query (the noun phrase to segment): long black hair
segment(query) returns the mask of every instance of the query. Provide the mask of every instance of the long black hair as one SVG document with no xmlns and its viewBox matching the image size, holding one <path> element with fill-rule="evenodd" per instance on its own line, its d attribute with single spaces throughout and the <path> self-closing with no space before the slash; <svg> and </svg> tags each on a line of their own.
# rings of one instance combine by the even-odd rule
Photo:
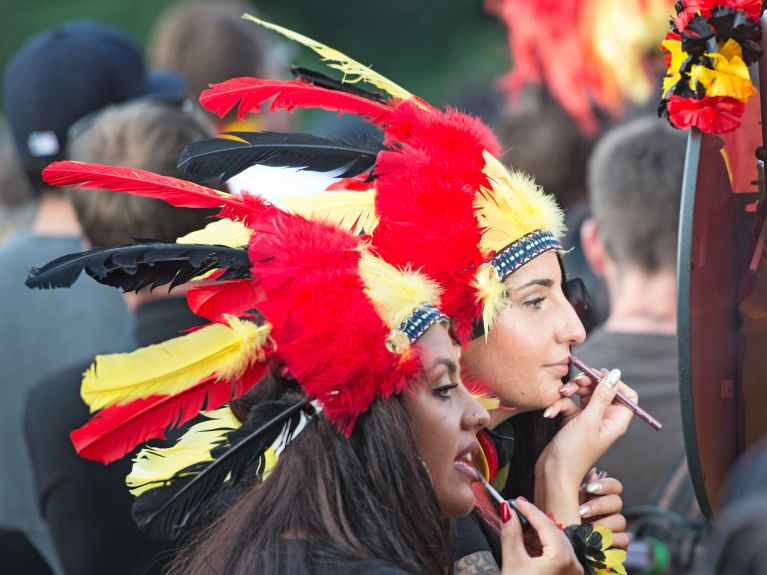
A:
<svg viewBox="0 0 767 575">
<path fill-rule="evenodd" d="M 170 573 L 178 575 L 249 575 L 255 572 L 288 574 L 306 572 L 307 566 L 335 564 L 360 560 L 381 560 L 412 573 L 436 574 L 451 572 L 451 558 L 448 547 L 449 523 L 440 518 L 439 508 L 426 468 L 418 457 L 408 414 L 399 397 L 372 402 L 368 412 L 359 418 L 350 437 L 346 438 L 322 415 L 317 415 L 283 453 L 271 474 L 265 481 L 253 485 L 178 558 Z"/>
</svg>

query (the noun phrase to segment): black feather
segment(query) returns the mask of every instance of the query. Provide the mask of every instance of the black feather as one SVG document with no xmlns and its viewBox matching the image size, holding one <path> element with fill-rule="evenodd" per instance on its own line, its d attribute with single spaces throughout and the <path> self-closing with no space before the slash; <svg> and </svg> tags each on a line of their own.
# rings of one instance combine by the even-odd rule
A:
<svg viewBox="0 0 767 575">
<path fill-rule="evenodd" d="M 100 283 L 120 288 L 124 291 L 137 291 L 146 286 L 154 287 L 170 283 L 171 288 L 184 283 L 199 275 L 215 269 L 226 270 L 218 279 L 248 278 L 251 266 L 246 249 L 232 248 L 223 246 L 151 242 L 123 245 L 111 248 L 96 248 L 83 252 L 65 255 L 50 262 L 39 268 L 32 268 L 25 283 L 28 287 L 43 289 L 69 287 L 76 281 L 83 271 Z"/>
<path fill-rule="evenodd" d="M 345 92 L 365 98 L 379 103 L 388 104 L 387 98 L 379 93 L 360 88 L 357 84 L 349 82 L 341 82 L 323 73 L 303 67 L 295 66 L 291 66 L 291 73 L 298 79 L 327 89 Z"/>
<path fill-rule="evenodd" d="M 215 138 L 193 143 L 186 148 L 180 157 L 178 167 L 199 183 L 219 179 L 225 181 L 248 168 L 257 164 L 275 167 L 289 167 L 324 172 L 346 167 L 345 171 L 339 177 L 352 177 L 369 170 L 375 163 L 377 155 L 383 148 L 382 144 L 363 135 L 353 138 L 326 138 L 299 133 L 261 132 L 234 132 L 227 134 L 241 139 Z"/>
<path fill-rule="evenodd" d="M 189 527 L 200 527 L 199 518 L 216 494 L 242 480 L 251 482 L 260 478 L 265 464 L 264 453 L 277 439 L 287 424 L 289 433 L 293 433 L 301 420 L 300 412 L 309 402 L 305 399 L 298 399 L 269 401 L 253 408 L 243 426 L 227 435 L 225 442 L 211 451 L 215 460 L 193 465 L 181 471 L 170 483 L 146 491 L 137 497 L 133 504 L 132 513 L 138 527 L 155 538 L 177 540 Z"/>
</svg>

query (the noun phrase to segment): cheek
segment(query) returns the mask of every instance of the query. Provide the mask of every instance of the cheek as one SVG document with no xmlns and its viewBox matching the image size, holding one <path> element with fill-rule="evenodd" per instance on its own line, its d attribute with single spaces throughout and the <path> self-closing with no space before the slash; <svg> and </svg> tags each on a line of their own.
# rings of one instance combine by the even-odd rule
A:
<svg viewBox="0 0 767 575">
<path fill-rule="evenodd" d="M 470 375 L 480 381 L 484 382 L 492 389 L 499 385 L 506 386 L 517 380 L 524 380 L 528 378 L 531 367 L 536 363 L 540 344 L 536 331 L 514 320 L 513 313 L 506 309 L 488 335 L 487 340 L 480 338 L 472 342 L 463 355 L 463 360 Z"/>
</svg>

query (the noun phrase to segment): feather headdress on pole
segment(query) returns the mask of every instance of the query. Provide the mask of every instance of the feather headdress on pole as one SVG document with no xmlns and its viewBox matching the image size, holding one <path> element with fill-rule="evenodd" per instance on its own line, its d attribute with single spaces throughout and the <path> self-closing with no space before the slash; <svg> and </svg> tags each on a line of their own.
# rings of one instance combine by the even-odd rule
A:
<svg viewBox="0 0 767 575">
<path fill-rule="evenodd" d="M 241 116 L 256 111 L 271 99 L 271 109 L 317 108 L 358 115 L 383 131 L 383 146 L 372 161 L 358 150 L 347 156 L 336 156 L 336 168 L 353 165 L 358 174 L 341 180 L 324 193 L 301 197 L 290 206 L 312 215 L 350 224 L 372 235 L 375 248 L 384 259 L 399 266 L 411 263 L 443 287 L 442 309 L 450 316 L 459 340 L 466 342 L 481 324 L 486 332 L 492 325 L 505 297 L 504 279 L 518 267 L 545 251 L 562 249 L 557 239 L 563 231 L 563 214 L 556 205 L 527 175 L 505 169 L 495 158 L 501 148 L 491 130 L 479 120 L 453 109 L 439 110 L 347 56 L 316 41 L 250 16 L 246 17 L 316 51 L 331 67 L 345 73 L 342 81 L 302 69 L 296 71 L 298 81 L 283 82 L 241 77 L 212 86 L 199 99 L 207 109 L 224 116 L 236 106 Z M 328 169 L 313 149 L 311 158 L 298 159 L 299 147 L 281 165 L 311 169 Z M 212 157 L 196 157 L 192 148 L 183 157 L 184 168 L 193 174 Z M 270 166 L 286 154 L 283 147 L 269 155 Z M 364 82 L 383 90 L 384 94 L 362 90 L 357 82 Z M 258 163 L 265 152 L 260 147 L 247 157 Z M 250 146 L 257 144 L 262 136 L 256 133 L 247 138 Z M 240 155 L 237 162 L 248 166 L 251 161 Z M 370 198 L 372 206 L 359 198 Z M 269 134 L 264 141 L 275 139 Z"/>
</svg>

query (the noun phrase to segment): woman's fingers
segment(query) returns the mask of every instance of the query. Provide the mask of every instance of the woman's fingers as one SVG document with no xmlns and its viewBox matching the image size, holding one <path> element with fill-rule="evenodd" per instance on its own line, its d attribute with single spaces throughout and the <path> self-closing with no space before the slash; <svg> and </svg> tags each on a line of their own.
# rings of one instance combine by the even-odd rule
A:
<svg viewBox="0 0 767 575">
<path fill-rule="evenodd" d="M 619 370 L 612 370 L 607 376 L 603 378 L 595 388 L 588 406 L 584 409 L 584 413 L 590 413 L 590 415 L 601 420 L 604 414 L 610 406 L 618 390 L 617 388 L 620 380 L 621 374 Z"/>
<path fill-rule="evenodd" d="M 603 517 L 602 517 L 592 522 L 593 525 L 607 527 L 612 531 L 614 535 L 625 531 L 627 524 L 626 517 L 619 513 L 617 513 Z"/>
<path fill-rule="evenodd" d="M 563 415 L 565 418 L 576 414 L 579 410 L 578 406 L 573 401 L 567 397 L 562 397 L 549 406 L 543 413 L 543 417 L 551 419 L 555 418 L 559 414 Z"/>
<path fill-rule="evenodd" d="M 559 529 L 549 517 L 531 503 L 521 498 L 515 499 L 515 504 L 528 521 L 533 529 L 534 528 L 543 547 L 552 542 L 552 538 L 559 536 Z"/>
<path fill-rule="evenodd" d="M 581 492 L 588 500 L 596 496 L 611 494 L 621 495 L 623 489 L 623 485 L 618 479 L 610 477 L 599 479 L 595 476 L 587 478 L 587 482 L 581 487 Z"/>
<path fill-rule="evenodd" d="M 617 514 L 621 512 L 623 504 L 622 498 L 616 494 L 609 494 L 591 499 L 580 506 L 579 511 L 582 518 L 586 519 Z"/>
<path fill-rule="evenodd" d="M 631 540 L 631 534 L 624 532 L 613 532 L 613 547 L 621 549 L 626 550 Z"/>
<path fill-rule="evenodd" d="M 517 566 L 524 563 L 529 557 L 524 547 L 522 527 L 519 519 L 510 507 L 508 503 L 504 502 L 499 510 L 502 518 L 501 533 L 501 540 L 502 560 L 501 575 L 513 574 L 513 566 Z"/>
</svg>

